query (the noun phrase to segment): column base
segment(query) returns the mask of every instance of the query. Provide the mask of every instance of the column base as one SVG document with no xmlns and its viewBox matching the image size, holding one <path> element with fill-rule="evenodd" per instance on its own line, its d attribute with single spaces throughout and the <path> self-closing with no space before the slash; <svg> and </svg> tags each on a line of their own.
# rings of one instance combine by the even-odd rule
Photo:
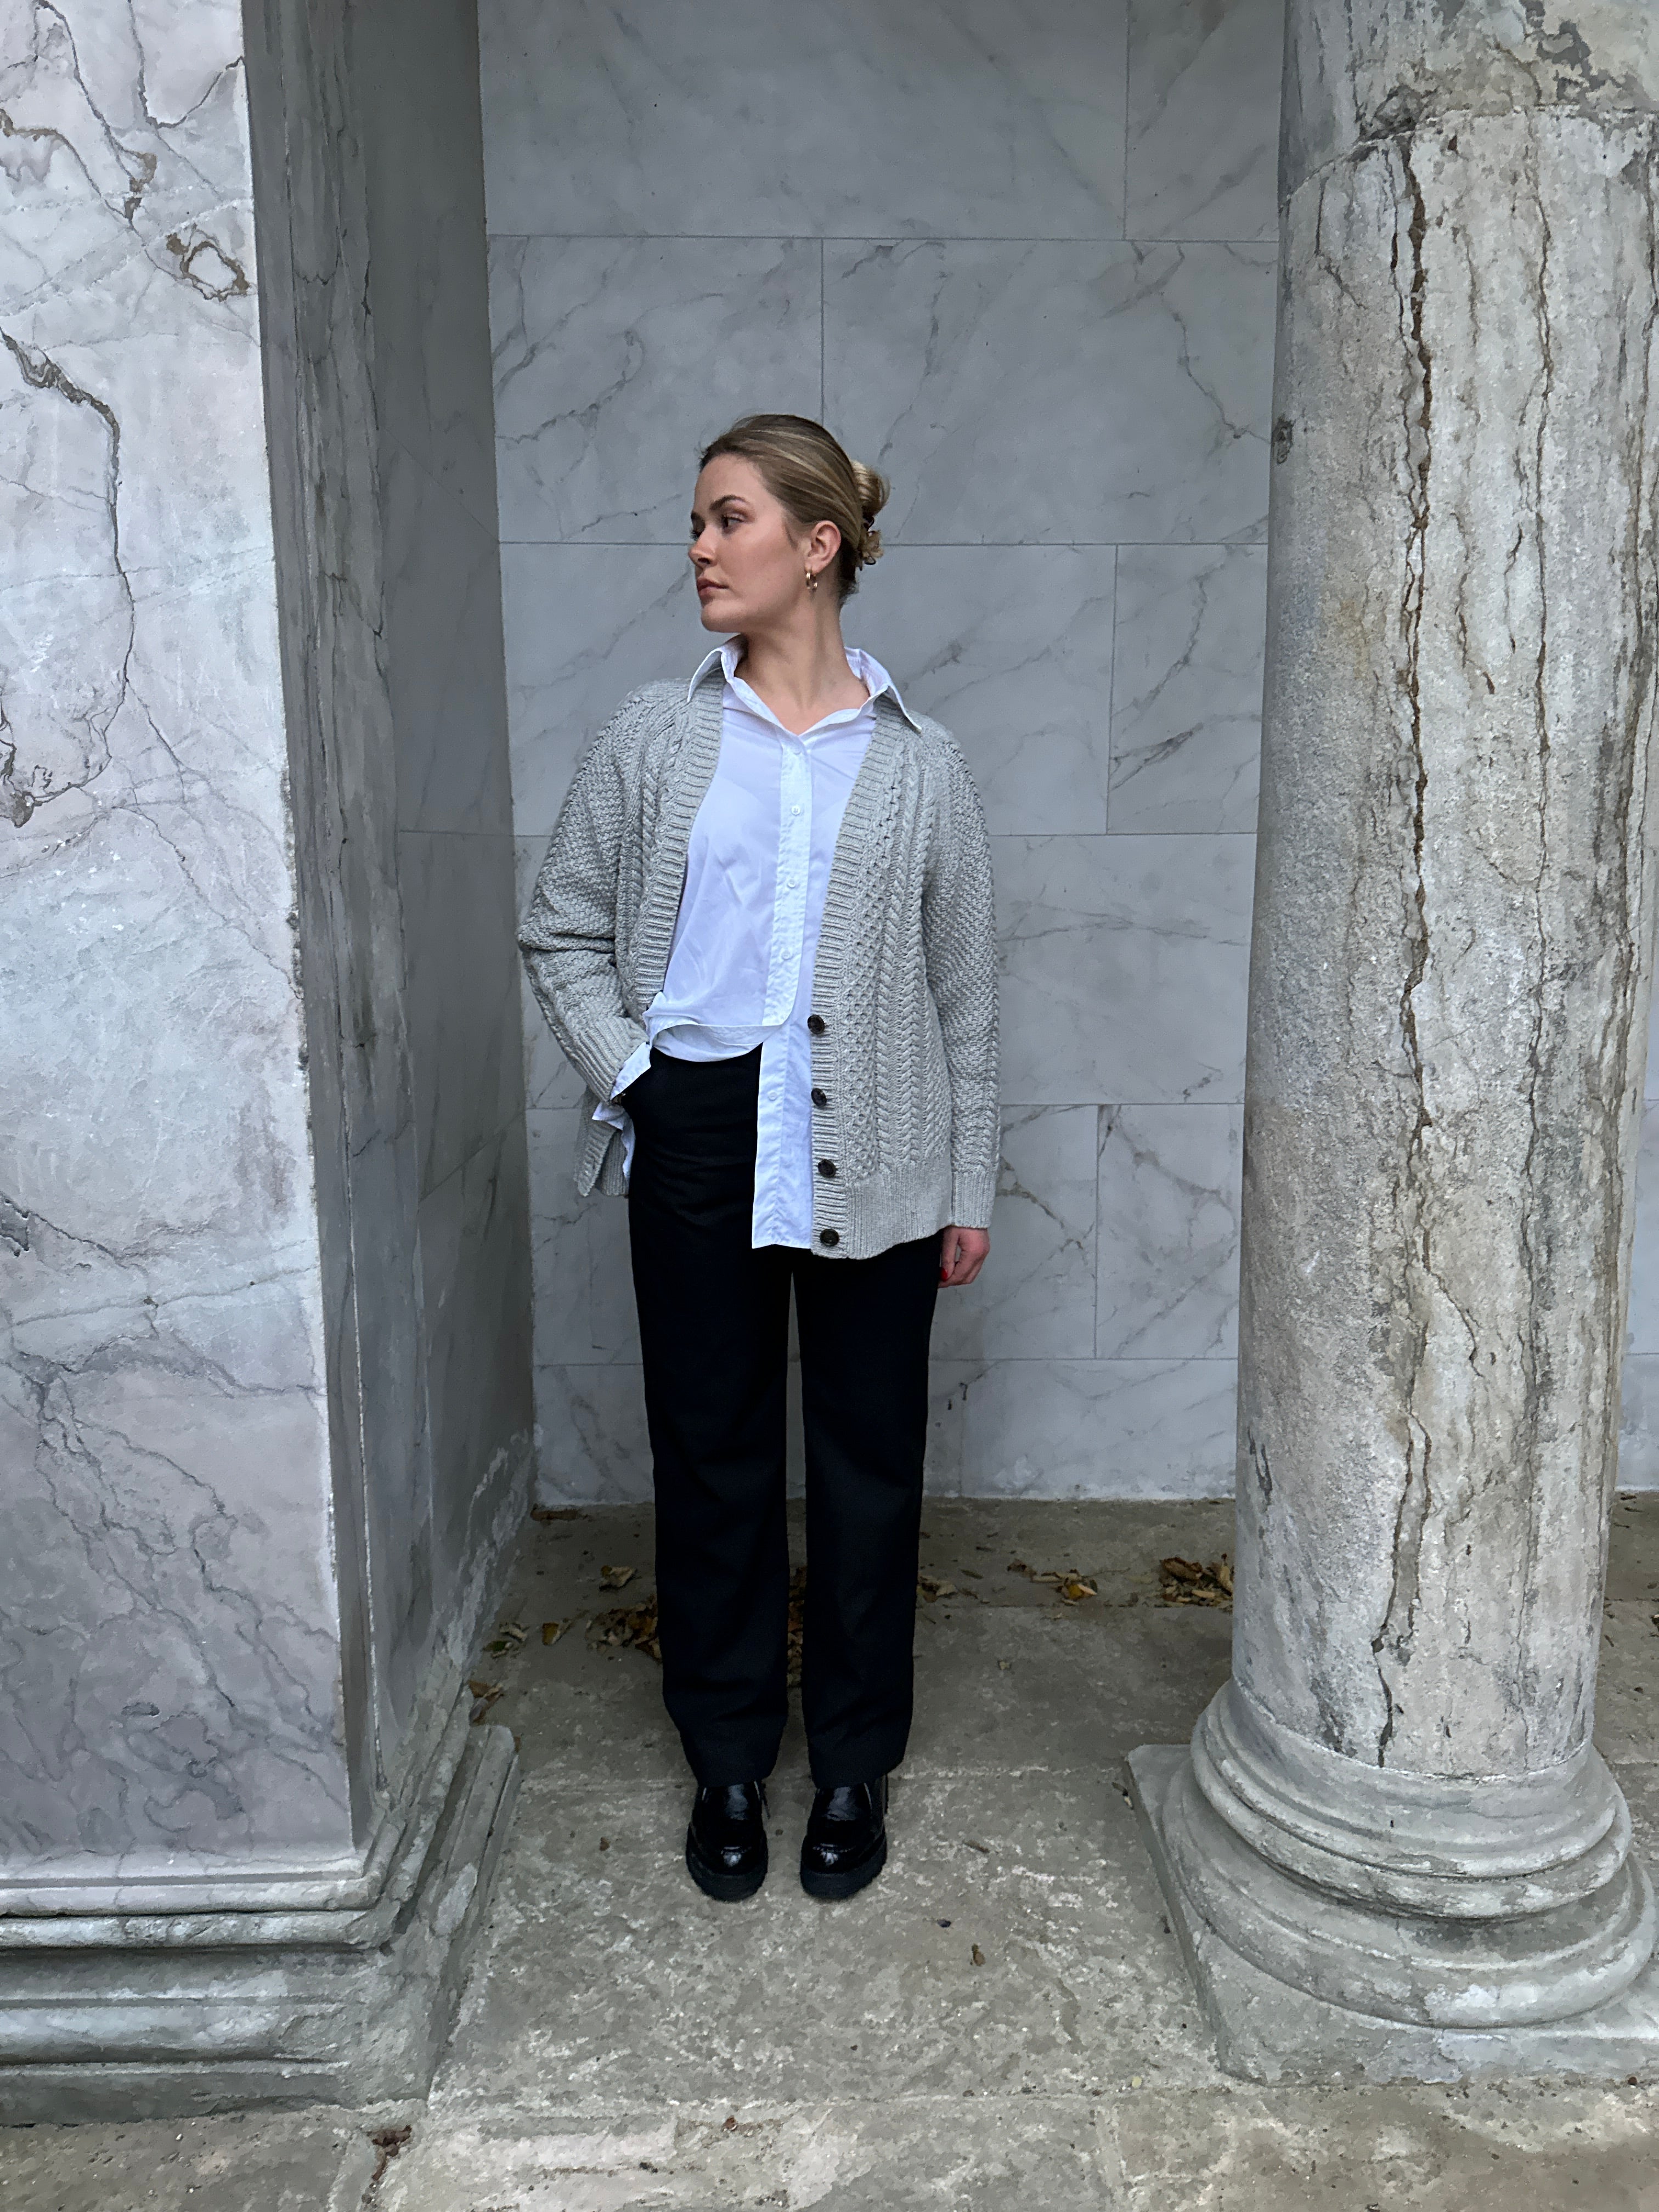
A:
<svg viewBox="0 0 1659 2212">
<path fill-rule="evenodd" d="M 1559 2021 L 1468 2029 L 1419 2025 L 1358 2012 L 1280 1982 L 1225 1943 L 1197 1911 L 1179 1879 L 1164 1830 L 1164 1810 L 1190 1758 L 1187 1746 L 1147 1746 L 1133 1753 L 1127 1764 L 1138 1821 L 1223 2068 L 1237 2076 L 1258 2081 L 1317 2083 L 1463 2080 L 1486 2074 L 1521 2077 L 1565 2074 L 1606 2079 L 1659 2066 L 1659 1961 L 1650 1962 L 1621 1996 Z M 1310 1921 L 1317 1918 L 1321 1896 L 1310 1887 L 1306 1903 Z"/>
<path fill-rule="evenodd" d="M 86 1919 L 60 1923 L 73 1937 L 55 1941 L 51 1921 L 39 1918 L 0 1950 L 0 2124 L 173 2118 L 252 2106 L 319 2101 L 353 2105 L 424 2094 L 453 2021 L 509 1823 L 520 1771 L 511 1732 L 499 1726 L 466 1728 L 462 1742 L 430 1771 L 377 1896 L 368 1906 L 109 1917 L 107 1944 Z"/>
</svg>

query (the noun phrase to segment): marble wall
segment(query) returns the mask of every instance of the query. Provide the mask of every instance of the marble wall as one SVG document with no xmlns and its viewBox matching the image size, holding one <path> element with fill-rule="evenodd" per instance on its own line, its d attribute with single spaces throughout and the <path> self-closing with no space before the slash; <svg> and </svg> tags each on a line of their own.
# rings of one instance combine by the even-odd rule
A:
<svg viewBox="0 0 1659 2212">
<path fill-rule="evenodd" d="M 599 717 L 634 683 L 690 670 L 705 648 L 683 556 L 684 515 L 698 445 L 741 410 L 781 407 L 818 415 L 894 482 L 884 557 L 848 609 L 847 633 L 891 667 L 909 702 L 945 720 L 968 750 L 991 817 L 1003 939 L 1005 1157 L 991 1261 L 980 1284 L 940 1299 L 930 1484 L 972 1494 L 1214 1496 L 1231 1488 L 1240 1113 L 1264 625 L 1267 445 L 1274 308 L 1280 0 L 1027 0 L 998 11 L 959 0 L 828 0 L 811 12 L 726 0 L 710 15 L 659 0 L 483 0 L 481 21 L 504 592 L 520 897 L 526 895 L 573 765 Z M 568 1181 L 579 1089 L 526 1000 L 541 1483 L 550 1497 L 640 1498 L 649 1482 L 622 1207 L 575 1199 Z M 1659 1287 L 1638 1297 L 1631 1389 L 1659 1401 Z M 1645 1418 L 1627 1455 L 1630 1479 L 1659 1478 Z"/>
<path fill-rule="evenodd" d="M 201 0 L 177 39 L 139 9 L 0 0 L 0 1457 L 7 1503 L 0 1601 L 0 1887 L 99 1881 L 343 1858 L 352 1848 L 325 1373 L 325 1329 L 295 950 L 296 901 L 264 428 L 240 12 L 232 0 Z"/>
<path fill-rule="evenodd" d="M 523 1504 L 530 1417 L 520 1073 L 474 35 L 464 0 L 424 0 L 417 54 L 402 56 L 406 7 L 197 0 L 112 9 L 88 0 L 0 0 L 0 1448 L 9 1520 L 0 1560 L 0 1899 L 9 1911 L 149 1908 L 182 1893 L 237 1905 L 262 1884 L 349 1881 L 389 1822 L 456 1674 Z"/>
</svg>

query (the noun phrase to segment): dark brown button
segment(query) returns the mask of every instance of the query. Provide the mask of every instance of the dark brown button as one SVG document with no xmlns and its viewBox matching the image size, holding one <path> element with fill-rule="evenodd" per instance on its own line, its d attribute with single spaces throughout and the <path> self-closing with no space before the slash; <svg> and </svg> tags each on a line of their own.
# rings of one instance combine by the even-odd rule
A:
<svg viewBox="0 0 1659 2212">
<path fill-rule="evenodd" d="M 821 1109 L 826 1107 L 828 1103 L 827 1095 L 821 1088 L 814 1087 L 811 1092 L 811 1099 L 814 1106 Z"/>
<path fill-rule="evenodd" d="M 830 1159 L 820 1159 L 817 1164 L 817 1171 L 822 1177 L 833 1178 L 837 1173 L 836 1164 Z"/>
<path fill-rule="evenodd" d="M 840 1242 L 838 1232 L 832 1228 L 824 1230 L 819 1233 L 819 1243 L 827 1247 L 834 1247 Z"/>
<path fill-rule="evenodd" d="M 823 1034 L 827 1027 L 823 1017 L 814 1013 L 808 1016 L 806 1024 L 810 1032 L 815 1036 Z"/>
</svg>

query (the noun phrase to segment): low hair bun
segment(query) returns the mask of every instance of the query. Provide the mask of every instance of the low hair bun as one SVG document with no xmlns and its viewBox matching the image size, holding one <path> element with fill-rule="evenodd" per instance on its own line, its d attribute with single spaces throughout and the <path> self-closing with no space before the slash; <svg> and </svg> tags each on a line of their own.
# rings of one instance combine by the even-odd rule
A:
<svg viewBox="0 0 1659 2212">
<path fill-rule="evenodd" d="M 873 526 L 875 518 L 886 502 L 890 489 L 887 480 L 878 472 L 855 459 L 850 464 L 864 523 L 855 556 L 860 566 L 871 564 L 880 557 L 882 548 L 882 533 Z"/>
</svg>

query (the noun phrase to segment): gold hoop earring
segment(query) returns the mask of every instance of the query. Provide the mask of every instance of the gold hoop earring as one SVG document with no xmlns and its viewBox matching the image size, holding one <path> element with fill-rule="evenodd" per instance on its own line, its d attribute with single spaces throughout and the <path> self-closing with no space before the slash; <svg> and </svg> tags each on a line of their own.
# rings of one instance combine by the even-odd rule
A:
<svg viewBox="0 0 1659 2212">
<path fill-rule="evenodd" d="M 809 591 L 815 592 L 817 585 L 817 574 L 808 566 L 805 570 L 805 583 Z"/>
</svg>

